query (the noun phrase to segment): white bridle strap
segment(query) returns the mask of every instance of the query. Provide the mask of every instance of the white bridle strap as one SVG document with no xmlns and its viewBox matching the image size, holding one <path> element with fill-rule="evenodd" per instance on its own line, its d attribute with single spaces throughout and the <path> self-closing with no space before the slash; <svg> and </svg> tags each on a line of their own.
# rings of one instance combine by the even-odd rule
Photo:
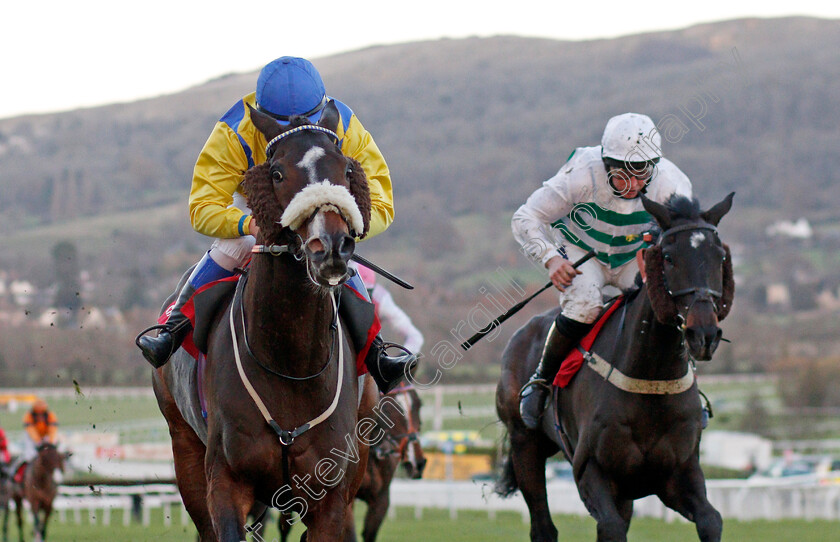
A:
<svg viewBox="0 0 840 542">
<path fill-rule="evenodd" d="M 267 157 L 271 156 L 270 151 L 271 147 L 277 142 L 289 136 L 302 131 L 316 131 L 324 133 L 330 136 L 338 144 L 339 139 L 336 133 L 326 128 L 316 125 L 311 125 L 307 124 L 296 127 L 286 131 L 280 134 L 269 141 L 266 146 L 265 151 Z"/>
<path fill-rule="evenodd" d="M 244 371 L 240 356 L 233 315 L 232 306 L 229 312 L 229 320 L 237 369 L 241 380 L 251 398 L 268 424 L 277 432 L 281 445 L 286 446 L 291 445 L 295 438 L 324 421 L 334 412 L 337 407 L 343 383 L 343 354 L 344 350 L 342 340 L 343 336 L 340 319 L 336 319 L 338 327 L 336 333 L 339 338 L 338 347 L 338 377 L 335 395 L 331 404 L 322 414 L 291 431 L 280 430 L 279 426 L 272 416 L 252 385 Z M 337 310 L 335 296 L 329 295 L 332 301 L 334 314 Z M 288 440 L 284 440 L 284 435 L 287 435 Z"/>
</svg>

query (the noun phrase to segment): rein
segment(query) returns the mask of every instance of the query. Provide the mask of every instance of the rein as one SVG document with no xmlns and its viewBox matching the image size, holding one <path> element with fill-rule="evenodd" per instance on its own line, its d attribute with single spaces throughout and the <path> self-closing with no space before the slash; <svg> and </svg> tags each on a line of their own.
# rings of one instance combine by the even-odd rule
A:
<svg viewBox="0 0 840 542">
<path fill-rule="evenodd" d="M 283 430 L 272 417 L 264 403 L 256 392 L 244 371 L 240 354 L 233 313 L 233 306 L 229 312 L 229 322 L 236 365 L 240 378 L 248 393 L 269 426 L 274 430 L 277 435 L 285 456 L 287 447 L 291 446 L 296 438 L 329 418 L 335 410 L 338 404 L 343 382 L 344 362 L 344 353 L 339 343 L 338 352 L 338 371 L 336 391 L 332 402 L 326 410 L 318 416 L 292 430 Z M 330 296 L 333 307 L 333 331 L 336 337 L 341 337 L 341 325 L 338 315 L 337 305 L 334 296 Z M 232 303 L 242 305 L 242 296 L 245 280 L 239 279 Z M 332 358 L 332 349 L 326 363 L 318 374 L 306 379 L 320 375 L 330 363 Z M 288 468 L 284 457 L 284 470 Z M 243 336 L 246 336 L 244 325 L 243 318 Z M 265 367 L 261 363 L 259 367 Z"/>
</svg>

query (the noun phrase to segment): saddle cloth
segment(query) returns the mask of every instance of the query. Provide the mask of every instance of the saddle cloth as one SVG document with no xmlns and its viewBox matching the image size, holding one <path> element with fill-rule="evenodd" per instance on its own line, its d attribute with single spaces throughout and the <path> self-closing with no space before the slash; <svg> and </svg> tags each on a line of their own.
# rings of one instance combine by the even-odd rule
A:
<svg viewBox="0 0 840 542">
<path fill-rule="evenodd" d="M 184 339 L 181 347 L 194 359 L 199 361 L 202 353 L 206 354 L 210 328 L 218 312 L 232 298 L 239 275 L 211 282 L 199 288 L 195 293 L 182 307 L 182 312 L 190 321 L 193 328 Z M 381 329 L 381 324 L 378 317 L 373 316 L 368 328 L 356 331 L 356 336 L 352 338 L 357 347 L 356 367 L 358 376 L 368 373 L 365 363 L 365 358 L 374 339 Z M 349 284 L 344 284 L 345 294 L 366 302 L 364 296 L 352 288 Z M 158 323 L 164 324 L 168 318 L 174 305 L 174 301 L 158 318 Z M 344 305 L 348 304 L 348 297 L 343 297 Z M 364 348 L 359 347 L 363 342 Z"/>
<path fill-rule="evenodd" d="M 566 387 L 574 376 L 582 366 L 584 361 L 583 355 L 577 348 L 573 348 L 572 350 L 562 363 L 558 372 L 553 382 L 554 386 L 561 388 Z M 589 351 L 603 326 L 616 309 L 620 307 L 625 300 L 625 296 L 620 296 L 608 307 L 596 321 L 592 328 L 583 338 L 579 344 L 584 350 Z"/>
</svg>

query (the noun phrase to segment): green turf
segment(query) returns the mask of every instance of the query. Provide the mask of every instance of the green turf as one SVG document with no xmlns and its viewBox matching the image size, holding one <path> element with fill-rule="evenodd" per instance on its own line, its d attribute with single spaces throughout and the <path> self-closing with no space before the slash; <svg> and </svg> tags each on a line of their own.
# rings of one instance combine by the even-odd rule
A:
<svg viewBox="0 0 840 542">
<path fill-rule="evenodd" d="M 519 513 L 499 512 L 493 520 L 484 512 L 459 512 L 457 519 L 451 519 L 447 511 L 426 509 L 418 521 L 412 508 L 399 508 L 395 518 L 388 518 L 380 531 L 379 540 L 393 542 L 436 540 L 475 542 L 500 541 L 527 542 L 529 526 Z M 159 542 L 194 540 L 195 531 L 192 525 L 181 526 L 179 511 L 173 511 L 172 525 L 164 527 L 162 511 L 156 509 L 151 516 L 151 524 L 147 527 L 135 524 L 123 527 L 121 512 L 114 512 L 111 526 L 103 526 L 100 521 L 92 526 L 84 513 L 81 525 L 74 524 L 72 514 L 68 514 L 68 523 L 60 524 L 57 517 L 50 521 L 49 539 L 67 541 L 137 541 L 152 540 Z M 840 523 L 825 521 L 800 521 L 786 520 L 777 522 L 761 521 L 745 522 L 725 521 L 723 541 L 736 542 L 764 542 L 773 541 L 824 542 L 837 539 Z M 665 542 L 698 540 L 693 524 L 680 521 L 670 523 L 648 518 L 633 519 L 628 538 L 630 542 Z M 564 542 L 591 542 L 595 540 L 595 521 L 589 517 L 557 516 L 553 518 L 561 534 L 560 540 Z M 271 521 L 263 537 L 266 542 L 279 541 L 275 522 Z M 300 526 L 294 526 L 291 540 L 298 540 L 301 532 Z M 364 509 L 363 505 L 356 508 L 358 528 Z M 16 532 L 13 527 L 13 540 Z"/>
</svg>

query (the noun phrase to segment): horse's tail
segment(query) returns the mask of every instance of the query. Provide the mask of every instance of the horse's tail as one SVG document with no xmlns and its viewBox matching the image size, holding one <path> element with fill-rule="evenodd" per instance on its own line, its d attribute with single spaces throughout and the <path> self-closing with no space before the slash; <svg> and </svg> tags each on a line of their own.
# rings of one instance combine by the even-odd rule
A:
<svg viewBox="0 0 840 542">
<path fill-rule="evenodd" d="M 503 444 L 506 444 L 508 449 L 505 456 L 501 472 L 495 483 L 494 491 L 500 496 L 504 498 L 509 497 L 520 488 L 517 482 L 512 460 L 509 434 L 506 433 L 503 439 Z"/>
</svg>

